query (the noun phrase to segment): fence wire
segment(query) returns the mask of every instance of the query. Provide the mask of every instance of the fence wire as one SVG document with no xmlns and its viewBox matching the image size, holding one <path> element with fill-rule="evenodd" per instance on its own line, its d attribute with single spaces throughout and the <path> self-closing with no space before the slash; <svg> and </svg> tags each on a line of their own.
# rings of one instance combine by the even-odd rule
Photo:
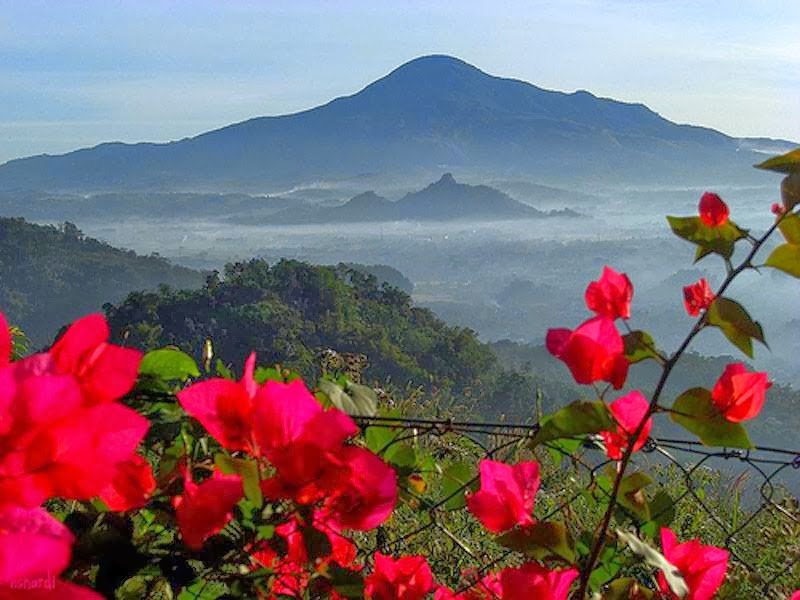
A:
<svg viewBox="0 0 800 600">
<path fill-rule="evenodd" d="M 696 441 L 652 436 L 633 460 L 627 472 L 643 471 L 652 477 L 654 485 L 646 487 L 650 502 L 647 520 L 627 506 L 619 506 L 615 514 L 615 524 L 630 529 L 632 520 L 639 533 L 657 534 L 656 523 L 668 521 L 680 539 L 699 536 L 704 543 L 726 548 L 730 554 L 728 581 L 723 589 L 725 598 L 787 598 L 800 584 L 800 451 L 767 447 L 744 450 L 709 448 Z M 475 464 L 482 458 L 509 461 L 536 457 L 542 465 L 542 484 L 536 498 L 535 516 L 539 521 L 556 520 L 564 523 L 574 536 L 576 548 L 588 548 L 592 538 L 580 537 L 580 531 L 594 531 L 609 499 L 616 461 L 608 461 L 601 446 L 590 437 L 576 438 L 570 448 L 561 443 L 549 443 L 532 450 L 529 442 L 538 430 L 538 424 L 395 417 L 357 417 L 365 435 L 372 429 L 391 430 L 391 439 L 378 453 L 387 456 L 395 445 L 410 445 L 429 453 L 443 466 L 463 461 Z M 474 474 L 454 487 L 417 494 L 407 490 L 413 510 L 399 511 L 390 525 L 380 529 L 372 547 L 361 548 L 366 558 L 376 550 L 385 552 L 424 553 L 439 572 L 458 592 L 473 588 L 491 598 L 491 591 L 481 587 L 481 576 L 505 566 L 519 564 L 525 557 L 490 541 L 463 504 L 464 493 L 477 486 L 478 476 Z M 652 574 L 626 563 L 627 551 L 611 542 L 602 555 L 604 568 L 593 574 L 598 584 L 624 574 L 636 576 L 653 588 Z"/>
</svg>

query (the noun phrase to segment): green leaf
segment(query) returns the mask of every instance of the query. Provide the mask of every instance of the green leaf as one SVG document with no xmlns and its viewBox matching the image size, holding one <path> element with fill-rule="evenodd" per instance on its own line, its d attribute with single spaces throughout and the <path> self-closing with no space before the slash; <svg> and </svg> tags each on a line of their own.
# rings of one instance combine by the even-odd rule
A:
<svg viewBox="0 0 800 600">
<path fill-rule="evenodd" d="M 612 581 L 603 595 L 603 600 L 650 600 L 653 596 L 653 592 L 647 588 L 642 586 L 637 580 L 631 577 L 626 577 Z"/>
<path fill-rule="evenodd" d="M 632 365 L 647 359 L 659 360 L 662 358 L 657 349 L 654 340 L 650 334 L 644 331 L 638 330 L 629 333 L 623 336 L 624 350 L 625 357 Z"/>
<path fill-rule="evenodd" d="M 162 348 L 146 353 L 140 364 L 139 374 L 167 381 L 184 381 L 191 377 L 200 377 L 200 372 L 194 359 L 180 350 L 172 348 Z"/>
<path fill-rule="evenodd" d="M 214 462 L 223 473 L 228 474 L 238 474 L 242 479 L 245 497 L 254 504 L 257 509 L 263 507 L 263 498 L 260 486 L 260 480 L 258 464 L 253 460 L 234 458 L 222 453 L 217 453 L 214 458 Z"/>
<path fill-rule="evenodd" d="M 774 249 L 766 261 L 766 265 L 783 271 L 795 277 L 800 278 L 800 244 L 787 243 L 779 246 Z"/>
<path fill-rule="evenodd" d="M 441 500 L 447 499 L 442 506 L 446 510 L 456 510 L 465 506 L 465 492 L 473 482 L 477 475 L 475 464 L 467 461 L 450 464 L 442 473 L 442 495 Z"/>
<path fill-rule="evenodd" d="M 800 148 L 795 149 L 782 155 L 774 157 L 755 165 L 756 168 L 784 173 L 800 172 Z"/>
<path fill-rule="evenodd" d="M 667 219 L 673 232 L 679 237 L 699 246 L 704 252 L 697 251 L 696 261 L 710 252 L 714 252 L 726 258 L 730 258 L 733 253 L 735 242 L 740 239 L 746 237 L 746 233 L 730 220 L 720 226 L 712 227 L 705 225 L 698 216 L 686 217 L 678 217 L 668 216 Z"/>
<path fill-rule="evenodd" d="M 178 600 L 214 600 L 226 595 L 228 591 L 226 587 L 223 583 L 212 581 L 201 580 L 196 581 L 191 585 L 184 588 L 178 596 Z M 140 596 L 141 599 L 146 596 Z"/>
<path fill-rule="evenodd" d="M 551 557 L 561 558 L 571 563 L 575 561 L 575 551 L 564 523 L 539 521 L 528 527 L 514 529 L 498 537 L 497 541 L 503 546 L 539 560 Z"/>
<path fill-rule="evenodd" d="M 705 445 L 722 447 L 743 448 L 751 448 L 752 444 L 745 429 L 741 424 L 731 422 L 725 419 L 713 402 L 709 391 L 703 388 L 693 388 L 678 396 L 672 408 L 671 419 L 686 429 L 698 436 Z"/>
<path fill-rule="evenodd" d="M 334 382 L 324 378 L 319 381 L 319 388 L 328 398 L 333 406 L 350 415 L 357 416 L 374 416 L 377 412 L 377 399 L 373 391 L 365 386 L 350 384 L 348 387 L 350 394 Z M 364 390 L 369 390 L 370 393 Z"/>
<path fill-rule="evenodd" d="M 796 214 L 789 214 L 782 219 L 778 225 L 779 229 L 788 243 L 800 245 L 800 215 Z"/>
<path fill-rule="evenodd" d="M 598 432 L 610 429 L 614 423 L 607 406 L 601 401 L 575 401 L 548 417 L 542 420 L 541 427 L 532 440 L 533 446 L 557 439 Z"/>
<path fill-rule="evenodd" d="M 650 510 L 644 488 L 652 484 L 654 479 L 642 472 L 636 472 L 623 478 L 620 484 L 618 495 L 618 502 L 626 509 L 635 515 L 642 521 L 650 521 Z"/>
<path fill-rule="evenodd" d="M 752 338 L 766 345 L 761 325 L 757 322 L 753 321 L 745 309 L 736 301 L 723 297 L 717 297 L 709 308 L 706 316 L 708 324 L 719 328 L 728 339 L 733 344 L 749 357 L 753 358 Z"/>
<path fill-rule="evenodd" d="M 680 571 L 675 567 L 658 551 L 641 540 L 632 533 L 625 532 L 621 530 L 617 530 L 616 532 L 619 539 L 624 543 L 636 554 L 642 557 L 646 563 L 662 572 L 674 594 L 681 598 L 687 597 L 689 589 Z"/>
</svg>

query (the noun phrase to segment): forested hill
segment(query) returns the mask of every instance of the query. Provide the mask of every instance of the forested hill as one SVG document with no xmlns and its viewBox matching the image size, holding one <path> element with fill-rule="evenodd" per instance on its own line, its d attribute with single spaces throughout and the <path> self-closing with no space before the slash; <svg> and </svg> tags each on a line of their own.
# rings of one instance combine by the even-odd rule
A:
<svg viewBox="0 0 800 600">
<path fill-rule="evenodd" d="M 11 322 L 22 327 L 35 347 L 48 344 L 61 327 L 78 316 L 101 309 L 104 303 L 119 301 L 132 290 L 154 289 L 163 284 L 183 288 L 198 288 L 206 276 L 198 271 L 172 265 L 159 256 L 140 256 L 133 252 L 116 248 L 86 236 L 74 225 L 67 223 L 60 227 L 36 225 L 19 218 L 0 218 L 0 310 L 5 312 Z"/>
<path fill-rule="evenodd" d="M 467 406 L 474 405 L 475 411 L 491 416 L 511 412 L 532 416 L 537 379 L 533 376 L 505 373 L 489 346 L 480 342 L 470 329 L 448 326 L 428 310 L 413 306 L 409 294 L 389 285 L 382 284 L 371 274 L 344 264 L 328 268 L 285 259 L 272 266 L 260 259 L 248 262 L 228 265 L 220 279 L 210 279 L 204 289 L 193 291 L 162 290 L 154 293 L 133 293 L 121 304 L 107 310 L 116 337 L 144 349 L 173 344 L 198 357 L 207 338 L 213 340 L 216 355 L 239 370 L 251 349 L 257 351 L 260 365 L 278 363 L 296 369 L 312 381 L 319 373 L 320 354 L 329 348 L 340 354 L 366 355 L 365 382 L 402 389 L 417 385 Z M 548 399 L 555 403 L 561 396 L 559 385 L 544 386 Z"/>
</svg>

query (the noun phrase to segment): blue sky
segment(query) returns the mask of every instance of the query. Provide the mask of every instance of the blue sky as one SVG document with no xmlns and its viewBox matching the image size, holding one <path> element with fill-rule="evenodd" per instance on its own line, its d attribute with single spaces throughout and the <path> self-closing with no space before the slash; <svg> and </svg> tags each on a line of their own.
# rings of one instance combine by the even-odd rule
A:
<svg viewBox="0 0 800 600">
<path fill-rule="evenodd" d="M 0 161 L 41 152 L 57 153 L 105 141 L 167 141 L 255 116 L 294 112 L 357 90 L 407 60 L 423 54 L 443 53 L 457 56 L 490 73 L 527 80 L 539 86 L 567 91 L 586 89 L 598 95 L 644 103 L 671 120 L 712 126 L 733 135 L 784 137 L 800 141 L 800 3 L 795 0 L 729 0 L 725 2 L 665 0 L 460 1 L 248 1 L 67 0 L 0 0 Z"/>
</svg>

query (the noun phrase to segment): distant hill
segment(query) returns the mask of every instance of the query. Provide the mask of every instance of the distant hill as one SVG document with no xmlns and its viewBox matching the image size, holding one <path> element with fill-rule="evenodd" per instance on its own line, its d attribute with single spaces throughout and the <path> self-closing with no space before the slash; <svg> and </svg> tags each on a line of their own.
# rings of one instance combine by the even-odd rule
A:
<svg viewBox="0 0 800 600">
<path fill-rule="evenodd" d="M 172 265 L 159 256 L 140 256 L 131 251 L 122 250 L 85 236 L 73 225 L 68 223 L 60 227 L 35 225 L 20 219 L 0 218 L 0 310 L 5 312 L 11 323 L 21 326 L 36 347 L 49 343 L 61 326 L 86 313 L 99 311 L 106 302 L 117 302 L 133 290 L 154 289 L 163 284 L 183 288 L 201 287 L 205 278 L 204 273 Z"/>
<path fill-rule="evenodd" d="M 642 105 L 600 98 L 584 90 L 571 93 L 546 90 L 526 82 L 492 76 L 454 57 L 428 55 L 408 62 L 351 96 L 338 98 L 322 106 L 290 115 L 256 118 L 171 143 L 107 143 L 57 156 L 43 155 L 9 161 L 0 167 L 0 190 L 37 189 L 50 191 L 167 190 L 263 191 L 265 187 L 373 175 L 429 174 L 447 169 L 456 172 L 467 171 L 508 178 L 533 176 L 546 181 L 600 180 L 681 181 L 685 183 L 755 178 L 749 166 L 763 158 L 745 142 L 708 128 L 675 124 Z"/>
<path fill-rule="evenodd" d="M 330 207 L 311 207 L 289 208 L 268 216 L 267 221 L 271 224 L 291 224 L 410 220 L 415 221 L 477 219 L 541 218 L 551 214 L 515 200 L 499 190 L 483 185 L 470 185 L 457 182 L 450 173 L 446 173 L 436 182 L 419 191 L 410 193 L 393 202 L 371 191 L 359 194 L 340 206 Z M 564 210 L 553 213 L 564 216 L 576 216 L 575 212 Z"/>
</svg>

